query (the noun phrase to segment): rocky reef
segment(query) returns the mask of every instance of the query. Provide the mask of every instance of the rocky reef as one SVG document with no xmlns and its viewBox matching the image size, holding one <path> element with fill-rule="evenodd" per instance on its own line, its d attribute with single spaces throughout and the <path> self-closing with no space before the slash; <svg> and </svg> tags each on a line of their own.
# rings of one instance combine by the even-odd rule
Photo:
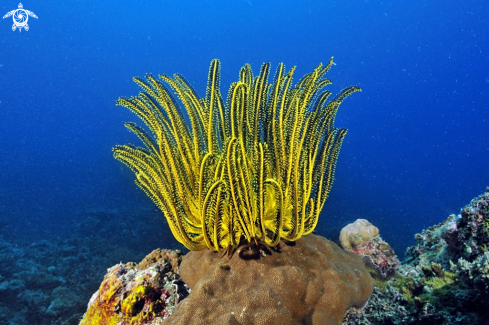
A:
<svg viewBox="0 0 489 325">
<path fill-rule="evenodd" d="M 321 324 L 340 324 L 346 311 L 350 308 L 362 308 L 370 295 L 373 287 L 372 280 L 360 259 L 354 254 L 343 250 L 335 244 L 320 236 L 308 235 L 295 242 L 282 243 L 272 249 L 262 245 L 257 247 L 243 246 L 229 258 L 208 250 L 187 253 L 179 267 L 180 253 L 169 251 L 155 251 L 138 265 L 133 264 L 117 265 L 109 269 L 99 289 L 92 298 L 81 324 L 278 324 L 316 323 Z M 150 259 L 153 263 L 144 263 Z"/>
<path fill-rule="evenodd" d="M 379 229 L 373 225 L 366 219 L 358 219 L 353 223 L 349 224 L 341 230 L 339 239 L 340 244 L 344 249 L 359 255 L 373 278 L 379 277 L 382 279 L 386 279 L 392 275 L 396 274 L 399 261 L 394 251 L 389 244 L 382 239 L 379 235 Z"/>
<path fill-rule="evenodd" d="M 262 246 L 257 250 L 245 245 L 230 258 L 209 252 L 193 252 L 197 262 L 181 264 L 183 254 L 175 250 L 156 250 L 143 259 L 147 246 L 161 245 L 176 249 L 172 241 L 161 243 L 161 229 L 150 222 L 156 220 L 152 211 L 131 214 L 125 213 L 121 223 L 120 211 L 93 210 L 84 212 L 85 219 L 73 224 L 73 235 L 64 239 L 46 233 L 46 239 L 23 243 L 9 241 L 0 235 L 0 324 L 78 324 L 83 316 L 102 309 L 100 299 L 112 293 L 112 298 L 104 301 L 113 308 L 111 322 L 100 322 L 100 318 L 93 318 L 91 324 L 113 324 L 128 322 L 135 324 L 176 324 L 185 322 L 191 313 L 227 317 L 223 323 L 239 322 L 262 299 L 267 299 L 281 292 L 292 301 L 297 301 L 297 292 L 301 295 L 300 301 L 316 311 L 323 304 L 320 292 L 339 293 L 354 297 L 361 283 L 354 282 L 345 292 L 338 279 L 342 273 L 335 272 L 342 263 L 333 256 L 342 252 L 361 266 L 365 264 L 374 284 L 373 291 L 366 305 L 361 309 L 360 299 L 349 300 L 338 297 L 340 308 L 332 313 L 334 325 L 348 307 L 342 324 L 489 324 L 489 253 L 487 249 L 489 241 L 489 190 L 474 199 L 456 215 L 450 215 L 446 220 L 415 235 L 415 245 L 408 248 L 405 261 L 399 263 L 392 248 L 370 227 L 369 236 L 364 236 L 365 230 L 358 227 L 348 234 L 363 240 L 352 243 L 348 253 L 324 240 L 333 257 L 316 252 L 317 256 L 324 255 L 324 261 L 308 266 L 298 255 L 295 262 L 285 261 L 281 252 L 288 250 L 304 251 L 301 245 L 318 247 L 319 243 L 301 241 L 310 239 L 310 234 L 293 244 L 282 242 L 275 249 Z M 270 283 L 261 278 L 260 264 L 273 256 L 276 272 L 284 277 L 272 277 Z M 245 270 L 243 265 L 253 265 L 245 286 L 231 290 L 232 280 Z M 276 313 L 294 310 L 293 306 L 280 298 Z M 227 306 L 228 314 L 212 308 L 220 296 L 227 297 L 221 306 Z M 328 275 L 340 285 L 328 287 Z M 118 263 L 118 261 L 142 260 L 141 263 Z M 209 290 L 215 282 L 224 289 Z M 210 256 L 216 256 L 220 263 L 210 263 Z M 265 298 L 255 296 L 267 289 Z M 273 308 L 265 303 L 260 309 Z M 108 265 L 113 265 L 102 279 Z M 327 267 L 326 261 L 336 260 Z M 257 260 L 257 255 L 268 255 Z M 187 296 L 191 287 L 195 291 Z M 264 286 L 257 292 L 256 286 Z M 303 268 L 312 272 L 305 274 Z M 207 319 L 199 315 L 198 320 Z M 290 267 L 291 263 L 301 266 Z"/>
<path fill-rule="evenodd" d="M 293 243 L 282 242 L 275 248 L 250 245 L 240 247 L 230 259 L 211 251 L 190 252 L 179 265 L 180 258 L 173 259 L 173 263 L 162 253 L 152 255 L 152 263 L 119 265 L 109 269 L 106 279 L 118 288 L 114 291 L 107 290 L 116 300 L 107 299 L 103 293 L 104 283 L 91 301 L 83 324 L 90 324 L 90 312 L 104 310 L 100 302 L 111 301 L 111 308 L 120 316 L 112 323 L 129 324 L 204 324 L 208 323 L 231 324 L 291 324 L 304 323 L 358 325 L 365 324 L 489 324 L 489 313 L 486 307 L 489 300 L 489 195 L 489 188 L 485 193 L 474 199 L 457 215 L 451 215 L 446 220 L 415 235 L 416 245 L 408 248 L 405 261 L 400 263 L 393 249 L 379 235 L 379 230 L 364 219 L 351 224 L 342 234 L 344 250 L 320 236 L 309 235 Z M 173 295 L 164 290 L 171 282 L 174 287 Z M 139 308 L 128 307 L 133 303 Z M 124 310 L 132 312 L 128 317 Z M 175 304 L 165 303 L 167 299 Z M 145 281 L 133 281 L 139 278 Z"/>
<path fill-rule="evenodd" d="M 157 249 L 150 254 L 139 264 L 134 263 L 120 264 L 114 266 L 108 270 L 99 289 L 92 297 L 88 305 L 88 309 L 79 325 L 98 324 L 148 324 L 159 319 L 163 319 L 171 315 L 177 303 L 188 295 L 189 289 L 181 280 L 178 274 L 178 269 L 181 259 L 181 252 Z"/>
<path fill-rule="evenodd" d="M 489 295 L 489 254 L 488 250 L 489 236 L 489 187 L 485 193 L 474 199 L 464 207 L 459 215 L 450 215 L 446 220 L 415 235 L 416 245 L 408 248 L 405 261 L 399 265 L 396 273 L 383 279 L 377 277 L 374 282 L 375 287 L 368 304 L 361 312 L 350 311 L 345 318 L 344 324 L 489 324 L 489 311 L 488 307 Z"/>
<path fill-rule="evenodd" d="M 87 308 L 87 302 L 100 285 L 107 267 L 121 261 L 141 260 L 147 253 L 147 247 L 162 244 L 173 249 L 173 241 L 162 242 L 162 232 L 166 229 L 156 226 L 162 223 L 155 216 L 154 209 L 130 211 L 108 210 L 100 206 L 81 211 L 66 236 L 45 232 L 41 239 L 22 237 L 15 239 L 0 233 L 0 324 L 19 325 L 29 324 L 44 325 L 77 325 Z"/>
</svg>

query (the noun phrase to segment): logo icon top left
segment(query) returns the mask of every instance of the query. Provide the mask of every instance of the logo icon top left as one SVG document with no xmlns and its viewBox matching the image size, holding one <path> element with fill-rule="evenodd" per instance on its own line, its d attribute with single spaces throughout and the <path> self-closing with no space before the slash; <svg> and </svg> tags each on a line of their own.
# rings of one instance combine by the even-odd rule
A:
<svg viewBox="0 0 489 325">
<path fill-rule="evenodd" d="M 9 12 L 3 16 L 3 19 L 7 18 L 11 16 L 13 17 L 13 20 L 12 31 L 14 31 L 18 28 L 20 33 L 20 31 L 24 28 L 27 32 L 29 29 L 29 25 L 27 24 L 29 16 L 37 19 L 38 17 L 32 12 L 28 10 L 24 9 L 22 3 L 19 3 L 18 8 Z"/>
</svg>

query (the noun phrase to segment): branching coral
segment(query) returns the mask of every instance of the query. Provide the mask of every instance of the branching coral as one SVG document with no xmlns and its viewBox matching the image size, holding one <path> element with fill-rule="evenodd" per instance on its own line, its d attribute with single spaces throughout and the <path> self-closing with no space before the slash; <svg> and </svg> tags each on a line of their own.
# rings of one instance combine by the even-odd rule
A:
<svg viewBox="0 0 489 325">
<path fill-rule="evenodd" d="M 131 145 L 119 145 L 114 148 L 114 156 L 131 168 L 136 175 L 136 182 L 163 212 L 176 239 L 191 250 L 209 249 L 219 251 L 236 248 L 243 240 L 249 243 L 260 241 L 270 246 L 276 246 L 280 239 L 294 241 L 313 231 L 332 185 L 337 158 L 347 129 L 334 129 L 334 121 L 338 108 L 344 99 L 361 88 L 349 87 L 329 101 L 331 93 L 322 89 L 331 83 L 325 76 L 333 63 L 332 58 L 326 66 L 320 65 L 301 79 L 297 85 L 291 86 L 295 66 L 287 72 L 281 63 L 276 70 L 273 83 L 269 83 L 270 64 L 262 64 L 259 76 L 254 76 L 248 63 L 241 69 L 238 82 L 232 83 L 225 102 L 220 91 L 220 60 L 213 60 L 210 67 L 206 96 L 201 98 L 185 78 L 177 73 L 172 77 L 160 75 L 158 80 L 151 75 L 133 80 L 144 90 L 136 97 L 118 99 L 117 104 L 128 108 L 144 122 L 149 132 L 133 123 L 125 123 L 126 127 L 137 135 L 144 144 L 144 148 Z"/>
</svg>

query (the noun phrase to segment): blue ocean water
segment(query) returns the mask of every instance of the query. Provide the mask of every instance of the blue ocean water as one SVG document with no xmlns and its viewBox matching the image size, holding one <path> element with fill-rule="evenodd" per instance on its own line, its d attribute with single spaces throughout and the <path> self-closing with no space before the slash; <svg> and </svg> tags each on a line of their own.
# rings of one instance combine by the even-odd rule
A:
<svg viewBox="0 0 489 325">
<path fill-rule="evenodd" d="M 218 57 L 222 63 L 222 87 L 224 95 L 230 83 L 236 80 L 241 66 L 249 62 L 257 73 L 262 62 L 271 62 L 273 68 L 283 61 L 287 67 L 297 66 L 296 79 L 334 55 L 336 64 L 327 76 L 334 82 L 329 89 L 335 93 L 350 85 L 359 85 L 364 92 L 354 94 L 341 106 L 335 125 L 349 129 L 337 166 L 336 181 L 317 228 L 317 232 L 336 241 L 341 227 L 358 218 L 367 218 L 379 228 L 382 236 L 402 258 L 406 247 L 413 244 L 413 235 L 455 213 L 489 185 L 489 38 L 489 8 L 484 1 L 418 1 L 266 1 L 246 0 L 224 1 L 97 1 L 89 0 L 53 2 L 23 1 L 24 9 L 34 12 L 39 18 L 28 18 L 29 30 L 12 31 L 12 17 L 0 20 L 0 234 L 11 239 L 32 240 L 72 234 L 75 224 L 84 219 L 87 210 L 125 211 L 154 209 L 154 216 L 140 220 L 165 231 L 167 225 L 151 201 L 134 185 L 132 172 L 111 157 L 114 144 L 136 143 L 137 139 L 122 126 L 124 122 L 138 119 L 127 110 L 114 105 L 117 97 L 137 95 L 139 88 L 130 80 L 134 76 L 181 73 L 204 95 L 210 60 Z M 146 250 L 175 245 L 166 231 L 160 238 L 153 238 Z M 0 8 L 2 15 L 18 7 L 17 1 L 1 1 Z M 123 219 L 125 215 L 114 213 L 111 218 Z"/>
</svg>

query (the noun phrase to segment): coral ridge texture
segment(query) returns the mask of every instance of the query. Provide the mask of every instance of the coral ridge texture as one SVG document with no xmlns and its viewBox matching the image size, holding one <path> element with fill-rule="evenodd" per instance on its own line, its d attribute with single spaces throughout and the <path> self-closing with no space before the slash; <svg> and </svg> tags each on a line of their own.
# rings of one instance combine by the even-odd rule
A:
<svg viewBox="0 0 489 325">
<path fill-rule="evenodd" d="M 308 235 L 291 244 L 280 243 L 272 252 L 264 248 L 258 256 L 243 257 L 242 252 L 236 252 L 230 259 L 222 258 L 221 254 L 209 251 L 190 252 L 183 260 L 180 269 L 181 277 L 191 289 L 190 295 L 176 307 L 173 314 L 165 320 L 163 324 L 336 324 L 341 324 L 345 313 L 350 307 L 362 307 L 372 292 L 373 283 L 360 258 L 354 254 L 345 251 L 335 244 L 320 236 Z"/>
</svg>

